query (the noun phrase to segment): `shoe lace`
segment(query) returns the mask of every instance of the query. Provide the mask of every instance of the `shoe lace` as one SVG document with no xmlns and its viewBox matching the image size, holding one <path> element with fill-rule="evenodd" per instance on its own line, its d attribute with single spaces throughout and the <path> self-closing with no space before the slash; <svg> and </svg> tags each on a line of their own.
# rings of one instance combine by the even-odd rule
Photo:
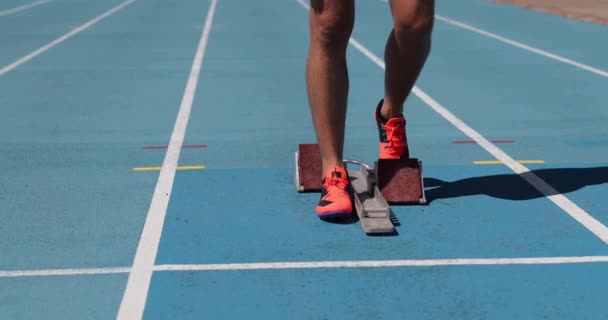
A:
<svg viewBox="0 0 608 320">
<path fill-rule="evenodd" d="M 344 185 L 343 181 L 344 180 L 339 178 L 333 177 L 329 178 L 326 178 L 325 182 L 325 186 L 327 187 L 334 186 L 340 187 Z"/>
<path fill-rule="evenodd" d="M 326 195 L 325 195 L 324 199 L 330 199 L 344 192 L 346 188 L 346 184 L 344 180 L 344 179 L 339 178 L 335 177 L 330 177 L 332 178 L 326 177 L 324 183 L 324 187 L 326 191 Z"/>
<path fill-rule="evenodd" d="M 399 155 L 399 156 L 403 154 L 406 148 L 406 143 L 404 134 L 404 130 L 402 128 L 402 124 L 398 124 L 393 126 L 385 125 L 387 124 L 382 124 L 382 128 L 386 131 L 387 138 L 389 145 L 389 153 L 393 155 Z"/>
</svg>

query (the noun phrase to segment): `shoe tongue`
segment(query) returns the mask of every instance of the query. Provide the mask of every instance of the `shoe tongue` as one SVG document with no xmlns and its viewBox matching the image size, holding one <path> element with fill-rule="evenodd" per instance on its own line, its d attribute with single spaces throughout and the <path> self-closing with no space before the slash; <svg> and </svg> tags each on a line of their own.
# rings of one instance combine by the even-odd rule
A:
<svg viewBox="0 0 608 320">
<path fill-rule="evenodd" d="M 346 173 L 345 170 L 345 169 L 337 167 L 336 168 L 332 168 L 330 173 L 328 176 L 331 178 L 337 178 L 342 179 L 344 178 Z"/>
<path fill-rule="evenodd" d="M 405 124 L 405 118 L 401 117 L 396 117 L 398 118 L 393 118 L 389 119 L 386 123 L 386 125 L 391 126 L 404 126 Z"/>
</svg>

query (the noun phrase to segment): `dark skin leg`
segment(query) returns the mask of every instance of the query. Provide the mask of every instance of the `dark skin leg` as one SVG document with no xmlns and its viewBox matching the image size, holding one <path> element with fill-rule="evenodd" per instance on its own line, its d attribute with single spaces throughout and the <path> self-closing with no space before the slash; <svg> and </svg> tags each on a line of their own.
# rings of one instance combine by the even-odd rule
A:
<svg viewBox="0 0 608 320">
<path fill-rule="evenodd" d="M 419 75 L 429 53 L 431 44 L 431 35 L 434 12 L 434 0 L 389 0 L 394 23 L 394 27 L 389 35 L 385 49 L 385 62 L 386 66 L 385 79 L 385 92 L 384 101 L 381 111 L 382 116 L 386 119 L 399 116 L 403 113 L 404 103 Z"/>
<path fill-rule="evenodd" d="M 306 76 L 310 106 L 323 161 L 323 174 L 331 167 L 344 167 L 343 158 L 343 149 L 348 90 L 349 85 L 346 58 L 346 50 L 353 27 L 354 19 L 354 0 L 312 0 L 310 14 L 310 44 L 308 56 Z"/>
<path fill-rule="evenodd" d="M 308 54 L 306 75 L 308 94 L 314 124 L 321 152 L 324 173 L 331 167 L 344 167 L 343 156 L 344 136 L 349 82 L 346 60 L 346 50 L 354 22 L 354 0 L 311 0 L 310 21 L 310 45 Z M 389 0 L 394 23 L 394 27 L 389 35 L 385 50 L 385 61 L 386 65 L 384 102 L 380 112 L 385 119 L 402 115 L 403 106 L 426 60 L 430 49 L 434 10 L 434 0 Z"/>
</svg>

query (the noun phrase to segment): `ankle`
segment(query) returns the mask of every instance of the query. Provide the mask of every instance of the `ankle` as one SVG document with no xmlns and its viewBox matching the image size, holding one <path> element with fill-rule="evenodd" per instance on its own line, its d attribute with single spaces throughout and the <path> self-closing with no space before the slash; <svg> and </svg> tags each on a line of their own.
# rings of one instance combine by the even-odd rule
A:
<svg viewBox="0 0 608 320">
<path fill-rule="evenodd" d="M 323 164 L 323 177 L 325 177 L 329 171 L 336 169 L 334 168 L 339 168 L 346 169 L 346 164 L 342 161 L 335 161 L 331 162 L 328 162 Z"/>
<path fill-rule="evenodd" d="M 386 122 L 392 118 L 396 118 L 403 117 L 403 107 L 401 106 L 396 106 L 393 104 L 387 101 L 387 99 L 383 99 L 381 102 L 380 110 L 380 114 L 382 122 Z"/>
</svg>

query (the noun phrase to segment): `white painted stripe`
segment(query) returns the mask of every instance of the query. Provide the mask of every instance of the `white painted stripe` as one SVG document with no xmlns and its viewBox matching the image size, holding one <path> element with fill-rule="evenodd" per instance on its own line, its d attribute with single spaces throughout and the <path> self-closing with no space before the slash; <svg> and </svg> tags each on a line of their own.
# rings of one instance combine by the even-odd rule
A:
<svg viewBox="0 0 608 320">
<path fill-rule="evenodd" d="M 451 266 L 458 265 L 462 266 L 483 265 L 523 265 L 564 264 L 587 263 L 608 262 L 608 256 L 583 256 L 579 257 L 548 257 L 526 258 L 500 258 L 478 259 L 438 259 L 416 260 L 379 260 L 357 261 L 328 261 L 306 262 L 280 262 L 258 263 L 211 264 L 194 264 L 172 265 L 159 265 L 154 268 L 155 271 L 218 271 L 241 270 L 296 269 L 339 268 L 370 268 L 393 267 L 416 267 L 439 266 Z"/>
<path fill-rule="evenodd" d="M 79 26 L 67 33 L 43 46 L 35 50 L 12 63 L 3 67 L 0 71 L 0 77 L 43 53 L 52 48 L 56 46 L 97 23 L 122 9 L 128 5 L 136 1 L 137 0 L 127 0 L 98 16 Z"/>
<path fill-rule="evenodd" d="M 22 11 L 41 5 L 51 2 L 53 0 L 40 0 L 42 1 L 37 1 L 20 6 L 9 9 L 2 11 L 0 11 L 0 17 L 6 16 Z"/>
<path fill-rule="evenodd" d="M 20 270 L 0 270 L 0 278 L 30 277 L 55 276 L 63 276 L 86 275 L 114 274 L 127 273 L 130 271 L 130 268 L 126 267 L 116 267 L 112 268 L 93 268 L 71 269 L 64 269 Z"/>
<path fill-rule="evenodd" d="M 608 256 L 568 256 L 564 257 L 537 257 L 515 258 L 463 258 L 445 259 L 367 260 L 339 261 L 282 262 L 235 263 L 219 264 L 177 264 L 157 265 L 153 267 L 153 271 L 222 271 L 247 270 L 294 269 L 345 268 L 368 268 L 446 266 L 503 265 L 531 265 L 599 263 L 608 262 Z M 55 276 L 76 276 L 89 275 L 120 274 L 132 272 L 130 267 L 111 267 L 109 268 L 54 269 L 30 270 L 0 270 L 0 278 L 40 277 Z"/>
<path fill-rule="evenodd" d="M 519 175 L 559 207 L 603 241 L 608 244 L 608 228 L 577 205 L 559 192 L 531 171 L 525 165 L 519 163 L 503 151 L 446 109 L 424 92 L 417 87 L 415 87 L 412 92 L 438 113 L 469 137 L 474 140 L 484 149 Z"/>
<path fill-rule="evenodd" d="M 434 110 L 462 132 L 478 143 L 484 149 L 507 166 L 513 171 L 519 175 L 559 207 L 603 241 L 604 243 L 608 244 L 608 228 L 577 205 L 559 192 L 523 165 L 519 163 L 468 125 L 446 109 L 422 90 L 415 86 L 412 92 Z M 385 64 L 383 60 L 374 54 L 351 36 L 349 43 L 381 68 L 385 70 Z M 297 1 L 303 4 L 302 0 Z"/>
<path fill-rule="evenodd" d="M 310 10 L 310 6 L 309 5 L 306 1 L 302 0 L 297 0 L 302 6 L 308 10 Z"/>
<path fill-rule="evenodd" d="M 204 56 L 207 45 L 216 8 L 217 0 L 212 0 L 206 18 L 202 34 L 196 52 L 175 124 L 162 166 L 134 260 L 133 265 L 119 310 L 117 319 L 141 319 L 143 315 L 154 264 L 156 259 L 159 244 L 166 214 L 168 204 L 172 190 L 174 178 L 194 99 Z"/>
<path fill-rule="evenodd" d="M 502 42 L 539 55 L 564 63 L 578 68 L 604 77 L 608 77 L 608 71 L 603 70 L 559 55 L 548 52 L 505 37 L 499 35 L 450 18 L 436 14 L 435 19 L 451 25 L 459 27 Z M 387 3 L 388 3 L 388 0 L 382 0 Z"/>
<path fill-rule="evenodd" d="M 536 48 L 522 43 L 472 26 L 459 21 L 438 15 L 434 15 L 436 19 L 445 23 L 459 27 L 505 43 L 548 58 L 564 63 L 589 72 L 605 77 L 608 77 L 608 72 L 571 59 Z"/>
</svg>

